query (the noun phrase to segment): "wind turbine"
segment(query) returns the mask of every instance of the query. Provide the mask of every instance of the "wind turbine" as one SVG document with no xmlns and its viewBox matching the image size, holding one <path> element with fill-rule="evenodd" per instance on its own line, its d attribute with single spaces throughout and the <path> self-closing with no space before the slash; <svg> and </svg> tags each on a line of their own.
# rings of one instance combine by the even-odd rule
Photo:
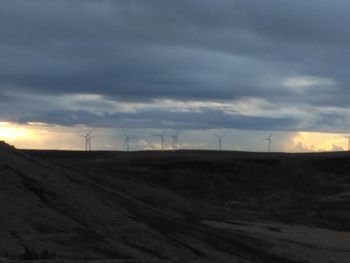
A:
<svg viewBox="0 0 350 263">
<path fill-rule="evenodd" d="M 93 130 L 88 130 L 90 131 L 86 131 L 85 130 L 84 135 L 79 135 L 79 136 L 84 138 L 85 140 L 85 151 L 90 151 L 92 150 L 92 146 L 91 142 L 93 138 L 97 137 L 96 135 L 94 136 L 91 135 L 92 131 Z"/>
<path fill-rule="evenodd" d="M 343 137 L 348 139 L 348 151 L 350 151 L 350 136 L 345 136 Z"/>
<path fill-rule="evenodd" d="M 175 134 L 170 136 L 172 138 L 173 150 L 174 152 L 178 150 L 178 139 L 179 131 L 175 131 L 177 132 Z"/>
<path fill-rule="evenodd" d="M 222 138 L 226 135 L 221 135 L 214 133 L 213 135 L 217 137 L 218 139 L 218 143 L 219 151 L 222 151 Z"/>
<path fill-rule="evenodd" d="M 160 137 L 161 139 L 161 149 L 162 153 L 164 151 L 164 147 L 165 139 L 166 131 L 162 132 L 164 133 L 158 134 L 153 135 L 156 137 Z"/>
<path fill-rule="evenodd" d="M 263 139 L 265 141 L 267 141 L 268 152 L 271 152 L 272 136 L 272 132 L 271 131 L 268 137 Z"/>
<path fill-rule="evenodd" d="M 127 152 L 131 151 L 130 150 L 130 140 L 134 138 L 134 137 L 129 136 L 125 131 L 123 131 L 125 139 L 124 142 L 124 144 L 126 147 Z"/>
</svg>

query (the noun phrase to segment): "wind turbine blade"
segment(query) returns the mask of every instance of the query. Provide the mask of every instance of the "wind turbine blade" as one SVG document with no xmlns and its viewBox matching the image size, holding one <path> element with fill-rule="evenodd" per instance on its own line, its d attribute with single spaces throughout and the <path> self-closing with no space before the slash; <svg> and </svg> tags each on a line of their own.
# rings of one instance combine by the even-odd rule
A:
<svg viewBox="0 0 350 263">
<path fill-rule="evenodd" d="M 87 130 L 89 131 L 84 131 L 84 133 L 86 136 L 90 136 L 90 135 L 92 131 L 93 130 Z"/>
<path fill-rule="evenodd" d="M 217 137 L 218 138 L 220 138 L 220 135 L 215 133 L 213 135 Z"/>
<path fill-rule="evenodd" d="M 126 138 L 128 137 L 127 133 L 124 129 L 123 132 L 123 133 Z"/>
</svg>

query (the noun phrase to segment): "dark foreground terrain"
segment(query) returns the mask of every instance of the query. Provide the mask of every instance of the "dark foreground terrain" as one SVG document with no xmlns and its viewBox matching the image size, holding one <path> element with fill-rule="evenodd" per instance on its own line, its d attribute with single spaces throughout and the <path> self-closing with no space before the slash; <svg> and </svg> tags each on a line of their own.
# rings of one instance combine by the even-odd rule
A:
<svg viewBox="0 0 350 263">
<path fill-rule="evenodd" d="M 38 259 L 60 262 L 79 262 L 83 260 L 94 262 L 316 262 L 350 262 L 350 171 L 350 153 L 290 154 L 273 154 L 207 151 L 153 152 L 135 152 L 131 153 L 109 152 L 19 151 L 1 142 L 0 154 L 0 262 L 9 260 Z"/>
</svg>

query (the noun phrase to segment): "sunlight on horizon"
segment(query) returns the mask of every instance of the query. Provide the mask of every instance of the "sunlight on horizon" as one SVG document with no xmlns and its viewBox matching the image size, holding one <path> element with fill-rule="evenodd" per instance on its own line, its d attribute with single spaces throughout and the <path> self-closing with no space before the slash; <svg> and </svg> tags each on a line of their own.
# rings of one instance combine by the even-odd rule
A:
<svg viewBox="0 0 350 263">
<path fill-rule="evenodd" d="M 68 150 L 72 150 L 81 149 L 80 144 L 77 144 L 77 136 L 75 130 L 71 128 L 62 127 L 58 126 L 51 126 L 43 123 L 39 123 L 19 124 L 7 122 L 0 122 L 0 140 L 4 141 L 9 144 L 13 145 L 17 148 L 28 149 L 49 149 Z"/>
<path fill-rule="evenodd" d="M 82 139 L 77 137 L 85 127 L 66 127 L 53 125 L 49 125 L 44 123 L 36 123 L 20 124 L 8 122 L 0 122 L 0 140 L 4 141 L 18 148 L 27 149 L 46 149 L 69 150 L 83 150 L 83 143 Z M 273 151 L 298 152 L 342 151 L 347 150 L 347 140 L 343 134 L 314 132 L 303 132 L 274 132 L 282 135 L 275 138 L 274 143 L 276 147 Z M 112 139 L 113 129 L 110 129 L 108 135 L 104 134 L 108 130 L 102 130 L 98 141 L 95 145 L 95 149 L 117 150 L 121 150 L 122 141 L 122 137 L 119 138 L 119 147 L 110 143 L 116 139 Z M 138 144 L 141 150 L 157 150 L 160 146 L 156 143 L 149 142 L 144 138 L 140 138 L 139 141 L 144 142 Z M 183 149 L 195 149 L 190 141 L 183 142 Z M 238 149 L 232 146 L 226 150 L 247 150 L 245 149 Z M 204 141 L 201 150 L 209 143 Z M 231 139 L 227 139 L 229 146 L 230 140 L 235 141 L 233 135 Z"/>
<path fill-rule="evenodd" d="M 17 126 L 8 122 L 0 122 L 0 137 L 2 140 L 9 141 L 15 141 L 19 139 L 20 138 L 27 138 L 31 136 L 30 131 L 29 129 L 22 127 Z"/>
<path fill-rule="evenodd" d="M 290 143 L 286 146 L 285 150 L 292 152 L 311 152 L 332 151 L 342 151 L 347 150 L 347 140 L 343 134 L 331 133 L 312 132 L 308 132 L 302 131 L 304 132 L 298 132 L 290 138 Z"/>
</svg>

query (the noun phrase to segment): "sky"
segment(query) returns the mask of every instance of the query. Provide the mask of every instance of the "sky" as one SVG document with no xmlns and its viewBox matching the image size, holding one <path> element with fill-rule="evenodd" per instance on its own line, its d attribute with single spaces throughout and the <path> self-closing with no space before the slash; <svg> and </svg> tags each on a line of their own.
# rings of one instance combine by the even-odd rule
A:
<svg viewBox="0 0 350 263">
<path fill-rule="evenodd" d="M 274 0 L 146 0 L 1 0 L 0 12 L 0 138 L 20 148 L 49 149 L 84 149 L 84 141 L 78 135 L 91 128 L 97 136 L 93 142 L 93 150 L 123 150 L 123 131 L 134 137 L 131 143 L 132 150 L 160 149 L 159 137 L 153 136 L 167 130 L 166 147 L 171 148 L 171 136 L 178 131 L 180 147 L 186 149 L 215 149 L 218 145 L 214 133 L 225 135 L 222 148 L 229 150 L 265 151 L 267 147 L 265 139 L 272 131 L 273 150 L 290 152 L 347 150 L 347 139 L 342 136 L 349 134 L 350 62 L 350 18 L 348 14 L 350 2 L 345 0 L 310 0 L 306 1 Z"/>
</svg>

